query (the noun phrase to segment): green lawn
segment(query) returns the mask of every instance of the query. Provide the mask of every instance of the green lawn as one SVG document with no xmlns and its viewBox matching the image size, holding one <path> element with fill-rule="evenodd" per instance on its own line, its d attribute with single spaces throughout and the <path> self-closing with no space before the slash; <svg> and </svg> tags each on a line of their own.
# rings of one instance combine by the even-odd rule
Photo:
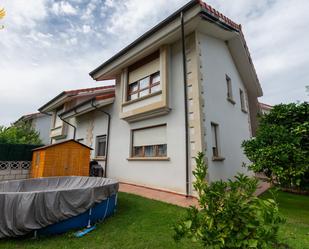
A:
<svg viewBox="0 0 309 249">
<path fill-rule="evenodd" d="M 72 249 L 78 249 L 82 248 L 89 249 L 132 249 L 156 249 L 160 248 L 165 249 L 175 248 L 179 249 L 186 248 L 188 249 L 201 248 L 196 244 L 186 240 L 179 243 L 175 243 L 172 238 L 173 232 L 172 227 L 184 213 L 185 209 L 183 208 L 159 202 L 128 194 L 119 193 L 119 206 L 116 215 L 108 219 L 103 223 L 98 225 L 96 230 L 82 238 L 76 238 L 70 233 L 59 236 L 41 238 L 37 240 L 30 239 L 6 240 L 0 242 L 0 249 L 19 249 L 23 248 L 28 249 Z M 279 193 L 278 200 L 280 203 L 280 209 L 282 213 L 286 218 L 287 222 L 280 231 L 280 242 L 289 244 L 293 249 L 309 249 L 309 197 L 295 195 L 284 193 Z M 262 198 L 267 198 L 269 194 L 265 194 Z"/>
<path fill-rule="evenodd" d="M 305 196 L 287 193 L 279 192 L 277 198 L 278 203 L 279 201 L 279 209 L 282 214 L 286 219 L 286 223 L 281 227 L 279 234 L 279 239 L 281 243 L 287 244 L 293 249 L 309 249 L 309 196 Z M 270 193 L 267 193 L 262 196 L 264 198 L 270 197 Z"/>
</svg>

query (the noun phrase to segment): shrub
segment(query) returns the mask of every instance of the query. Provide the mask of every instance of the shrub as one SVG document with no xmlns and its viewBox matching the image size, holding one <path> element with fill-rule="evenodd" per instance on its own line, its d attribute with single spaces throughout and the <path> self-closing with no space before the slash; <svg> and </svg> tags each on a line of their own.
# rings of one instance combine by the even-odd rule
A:
<svg viewBox="0 0 309 249">
<path fill-rule="evenodd" d="M 262 200 L 254 195 L 257 188 L 257 180 L 248 177 L 242 174 L 237 175 L 234 181 L 230 180 L 228 182 L 218 181 L 208 184 L 205 180 L 207 171 L 203 153 L 199 153 L 196 159 L 196 169 L 193 173 L 196 178 L 194 185 L 195 190 L 197 191 L 200 208 L 192 207 L 188 209 L 187 216 L 175 226 L 175 239 L 179 240 L 184 237 L 192 238 L 193 240 L 202 242 L 205 248 L 211 249 L 232 248 L 269 248 L 276 242 L 279 225 L 283 221 L 278 212 L 278 207 L 276 203 L 273 199 Z"/>
<path fill-rule="evenodd" d="M 22 121 L 18 121 L 9 127 L 0 126 L 0 144 L 27 144 L 38 145 L 42 144 L 42 140 L 41 142 L 39 135 L 41 135 L 32 127 L 30 123 Z"/>
<path fill-rule="evenodd" d="M 260 117 L 260 124 L 255 138 L 243 142 L 243 146 L 245 153 L 252 163 L 248 168 L 256 172 L 260 172 L 266 174 L 272 182 L 278 184 L 283 187 L 293 188 L 297 187 L 302 189 L 309 188 L 309 104 L 305 102 L 298 104 L 283 104 L 275 106 L 268 114 Z"/>
</svg>

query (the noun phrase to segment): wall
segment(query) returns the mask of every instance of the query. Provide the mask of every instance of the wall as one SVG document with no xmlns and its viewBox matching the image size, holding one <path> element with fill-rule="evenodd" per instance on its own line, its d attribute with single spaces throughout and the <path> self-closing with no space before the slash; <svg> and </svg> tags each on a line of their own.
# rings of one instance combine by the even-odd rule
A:
<svg viewBox="0 0 309 249">
<path fill-rule="evenodd" d="M 30 170 L 29 170 L 31 162 L 29 161 L 0 161 L 0 181 L 9 180 L 25 179 L 30 177 L 29 176 Z"/>
<path fill-rule="evenodd" d="M 233 177 L 238 172 L 243 172 L 248 173 L 246 169 L 241 166 L 243 162 L 249 162 L 243 153 L 241 146 L 242 141 L 250 137 L 250 132 L 249 113 L 245 113 L 241 111 L 239 89 L 240 88 L 246 92 L 245 88 L 228 49 L 224 41 L 199 33 L 198 38 L 201 54 L 201 70 L 203 77 L 204 98 L 205 102 L 204 111 L 205 117 L 204 126 L 206 130 L 206 140 L 209 175 L 210 180 L 225 179 Z M 223 161 L 212 161 L 212 149 L 211 122 L 219 123 L 219 143 L 221 146 L 221 156 L 226 159 Z M 233 94 L 235 105 L 227 101 L 226 73 L 231 78 L 232 82 Z"/>
<path fill-rule="evenodd" d="M 119 119 L 119 111 L 121 107 L 121 98 L 119 98 L 121 91 L 119 82 L 117 82 L 116 89 L 116 100 L 110 110 L 112 114 L 111 127 L 111 133 L 109 163 L 106 176 L 115 178 L 121 181 L 162 189 L 173 191 L 185 194 L 185 137 L 183 89 L 182 68 L 182 57 L 180 44 L 174 44 L 170 47 L 169 58 L 170 61 L 169 66 L 169 106 L 171 109 L 169 114 L 132 123 Z M 167 156 L 171 159 L 168 161 L 128 161 L 130 150 L 130 130 L 133 129 L 167 123 Z"/>
<path fill-rule="evenodd" d="M 49 136 L 51 124 L 51 116 L 46 115 L 42 115 L 42 116 L 37 117 L 32 120 L 32 125 L 34 129 L 40 133 L 40 138 L 45 145 L 50 144 L 50 138 Z"/>
</svg>

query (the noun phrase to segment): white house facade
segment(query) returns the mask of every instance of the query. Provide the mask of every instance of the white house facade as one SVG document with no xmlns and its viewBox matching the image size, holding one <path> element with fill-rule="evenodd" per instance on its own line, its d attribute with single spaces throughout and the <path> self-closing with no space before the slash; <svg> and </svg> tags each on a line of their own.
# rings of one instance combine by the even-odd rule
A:
<svg viewBox="0 0 309 249">
<path fill-rule="evenodd" d="M 39 136 L 43 144 L 48 145 L 46 144 L 50 144 L 50 138 L 49 133 L 50 129 L 51 117 L 48 115 L 40 113 L 34 113 L 26 115 L 25 115 L 20 118 L 19 120 L 24 121 L 30 123 L 33 128 L 38 132 L 39 132 Z"/>
<path fill-rule="evenodd" d="M 54 118 L 51 133 L 54 142 L 74 138 L 93 148 L 92 159 L 99 161 L 105 169 L 106 176 L 128 183 L 190 195 L 194 194 L 192 187 L 193 180 L 192 171 L 195 166 L 194 158 L 200 150 L 204 152 L 209 169 L 209 181 L 232 178 L 238 172 L 248 172 L 241 166 L 248 161 L 241 148 L 242 141 L 251 137 L 255 133 L 258 107 L 257 98 L 263 94 L 251 60 L 240 26 L 206 4 L 199 1 L 191 1 L 141 37 L 90 73 L 91 77 L 98 81 L 115 79 L 115 86 L 92 89 L 79 89 L 72 93 L 64 92 L 39 109 L 42 112 L 52 114 Z"/>
</svg>

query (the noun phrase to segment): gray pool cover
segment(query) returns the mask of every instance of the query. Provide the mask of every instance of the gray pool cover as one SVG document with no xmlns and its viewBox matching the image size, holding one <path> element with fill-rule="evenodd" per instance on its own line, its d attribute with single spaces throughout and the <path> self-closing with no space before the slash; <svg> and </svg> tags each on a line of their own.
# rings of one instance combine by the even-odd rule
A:
<svg viewBox="0 0 309 249">
<path fill-rule="evenodd" d="M 119 185 L 116 180 L 96 177 L 54 177 L 50 178 L 42 178 L 23 180 L 0 182 L 0 238 L 9 237 L 14 237 L 26 234 L 33 230 L 36 230 L 80 214 L 91 208 L 94 204 L 98 203 L 117 193 Z"/>
</svg>

